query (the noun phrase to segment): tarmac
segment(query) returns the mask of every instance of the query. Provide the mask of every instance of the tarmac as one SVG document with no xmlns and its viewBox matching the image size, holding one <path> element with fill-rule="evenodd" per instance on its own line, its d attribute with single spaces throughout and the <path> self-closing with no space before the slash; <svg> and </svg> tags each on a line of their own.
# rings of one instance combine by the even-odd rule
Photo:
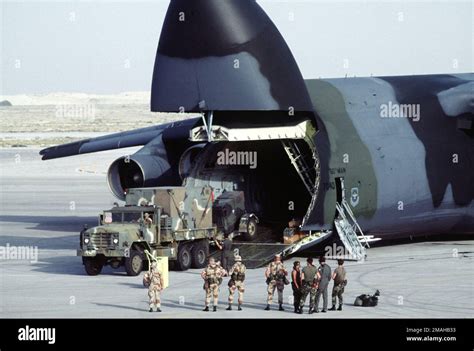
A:
<svg viewBox="0 0 474 351">
<path fill-rule="evenodd" d="M 0 247 L 9 247 L 10 252 L 18 248 L 31 247 L 33 256 L 36 248 L 39 256 L 20 259 L 4 254 L 0 259 L 0 316 L 4 318 L 311 318 L 315 319 L 336 318 L 474 318 L 474 241 L 447 238 L 442 241 L 427 241 L 371 248 L 364 263 L 346 262 L 348 284 L 345 291 L 343 311 L 297 315 L 292 312 L 291 287 L 287 286 L 284 292 L 284 312 L 277 311 L 274 303 L 271 311 L 263 311 L 266 304 L 266 287 L 263 268 L 247 271 L 245 301 L 242 311 L 225 311 L 228 292 L 226 278 L 221 287 L 218 312 L 203 312 L 204 294 L 200 270 L 194 269 L 184 272 L 170 271 L 170 285 L 162 294 L 162 313 L 148 313 L 147 291 L 142 285 L 142 276 L 128 277 L 122 268 L 115 270 L 107 266 L 99 276 L 87 276 L 76 253 L 79 232 L 85 222 L 90 226 L 97 224 L 97 215 L 117 201 L 109 191 L 105 177 L 107 168 L 114 159 L 135 151 L 126 149 L 41 162 L 38 149 L 20 148 L 0 149 Z M 352 306 L 357 295 L 373 293 L 378 288 L 381 294 L 378 307 L 366 308 Z M 295 259 L 304 262 L 305 258 L 292 257 L 284 262 L 289 271 Z M 333 261 L 327 261 L 332 268 L 337 264 Z"/>
</svg>

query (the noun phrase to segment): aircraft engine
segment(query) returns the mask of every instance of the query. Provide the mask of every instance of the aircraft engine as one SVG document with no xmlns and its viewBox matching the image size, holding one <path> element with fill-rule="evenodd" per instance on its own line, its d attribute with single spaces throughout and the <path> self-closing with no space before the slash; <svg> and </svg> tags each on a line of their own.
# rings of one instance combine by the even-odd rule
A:
<svg viewBox="0 0 474 351">
<path fill-rule="evenodd" d="M 117 198 L 124 200 L 126 190 L 130 188 L 144 187 L 177 185 L 181 184 L 181 180 L 172 169 L 167 159 L 154 155 L 149 155 L 136 154 L 122 157 L 114 161 L 108 169 L 107 181 L 110 189 Z"/>
</svg>

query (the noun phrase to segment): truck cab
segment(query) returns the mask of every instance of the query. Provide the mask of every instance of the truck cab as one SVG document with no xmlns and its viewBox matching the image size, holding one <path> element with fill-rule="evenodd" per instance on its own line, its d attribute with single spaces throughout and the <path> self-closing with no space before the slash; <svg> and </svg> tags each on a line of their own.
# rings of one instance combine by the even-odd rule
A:
<svg viewBox="0 0 474 351">
<path fill-rule="evenodd" d="M 198 189 L 193 189 L 181 187 L 160 187 L 156 188 L 142 188 L 130 189 L 126 197 L 126 202 L 124 206 L 116 206 L 103 212 L 99 217 L 98 226 L 83 230 L 80 234 L 80 247 L 77 251 L 77 255 L 81 256 L 87 275 L 98 275 L 106 264 L 114 268 L 124 266 L 128 275 L 138 275 L 147 263 L 146 259 L 145 250 L 156 256 L 167 256 L 177 269 L 200 268 L 204 267 L 209 254 L 209 241 L 219 239 L 216 226 L 212 222 L 212 211 L 211 190 L 206 187 Z"/>
</svg>

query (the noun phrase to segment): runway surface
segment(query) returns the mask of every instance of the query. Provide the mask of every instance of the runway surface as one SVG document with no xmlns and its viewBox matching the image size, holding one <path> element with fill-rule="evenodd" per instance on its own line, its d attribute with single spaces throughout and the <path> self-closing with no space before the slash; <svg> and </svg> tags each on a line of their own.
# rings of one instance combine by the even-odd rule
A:
<svg viewBox="0 0 474 351">
<path fill-rule="evenodd" d="M 291 289 L 288 285 L 284 292 L 286 312 L 263 310 L 266 304 L 266 287 L 263 268 L 247 271 L 244 311 L 225 311 L 227 295 L 227 278 L 221 286 L 219 311 L 215 312 L 202 312 L 204 294 L 200 270 L 190 270 L 186 272 L 170 272 L 170 287 L 163 292 L 162 313 L 148 313 L 147 290 L 142 286 L 141 277 L 127 277 L 123 269 L 114 270 L 107 266 L 100 276 L 90 277 L 85 274 L 80 258 L 76 256 L 78 234 L 84 223 L 95 226 L 99 211 L 112 206 L 115 201 L 106 184 L 105 173 L 111 162 L 120 156 L 133 152 L 125 149 L 44 162 L 40 160 L 37 149 L 0 149 L 0 247 L 38 247 L 38 260 L 14 259 L 7 257 L 0 257 L 0 315 L 5 318 L 56 318 L 60 317 L 99 318 L 109 317 L 154 318 L 316 318 L 474 318 L 474 241 L 430 241 L 374 248 L 368 250 L 368 258 L 364 263 L 346 262 L 348 277 L 343 312 L 296 315 L 291 312 Z M 379 306 L 372 308 L 352 307 L 356 295 L 373 292 L 377 289 L 381 292 Z M 289 270 L 295 257 L 284 263 Z M 335 268 L 335 261 L 329 261 L 330 267 Z"/>
</svg>

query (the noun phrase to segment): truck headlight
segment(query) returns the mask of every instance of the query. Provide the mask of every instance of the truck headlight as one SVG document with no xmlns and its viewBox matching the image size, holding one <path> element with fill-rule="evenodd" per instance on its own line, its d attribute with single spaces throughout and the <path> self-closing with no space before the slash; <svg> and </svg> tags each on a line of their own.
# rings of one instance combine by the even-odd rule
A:
<svg viewBox="0 0 474 351">
<path fill-rule="evenodd" d="M 119 234 L 117 233 L 111 233 L 111 241 L 110 248 L 113 249 L 115 249 L 117 245 L 118 247 L 119 241 Z"/>
<path fill-rule="evenodd" d="M 84 243 L 87 244 L 91 241 L 90 240 L 89 237 L 85 237 L 84 239 Z"/>
</svg>

